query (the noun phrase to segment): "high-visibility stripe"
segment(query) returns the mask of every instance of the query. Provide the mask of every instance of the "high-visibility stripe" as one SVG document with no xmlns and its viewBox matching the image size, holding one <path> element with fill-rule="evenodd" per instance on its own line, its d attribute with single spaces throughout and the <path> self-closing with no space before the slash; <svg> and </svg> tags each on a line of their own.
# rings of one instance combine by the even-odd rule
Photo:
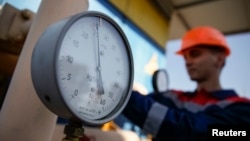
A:
<svg viewBox="0 0 250 141">
<path fill-rule="evenodd" d="M 168 107 L 165 106 L 157 102 L 155 102 L 151 107 L 146 118 L 145 122 L 143 126 L 143 130 L 150 133 L 154 136 L 156 136 L 161 125 L 168 110 Z"/>
<path fill-rule="evenodd" d="M 178 99 L 178 95 L 177 95 L 174 93 L 170 91 L 163 94 L 163 96 L 172 100 L 178 108 L 182 109 L 186 109 L 188 111 L 195 113 L 201 111 L 203 111 L 210 106 L 214 105 L 219 107 L 224 108 L 227 106 L 228 106 L 233 103 L 237 102 L 237 98 L 236 100 L 229 100 L 233 98 L 231 98 L 223 100 L 217 102 L 213 102 L 202 105 L 191 101 L 180 101 L 182 100 Z M 238 97 L 238 101 L 243 101 L 239 98 Z"/>
</svg>

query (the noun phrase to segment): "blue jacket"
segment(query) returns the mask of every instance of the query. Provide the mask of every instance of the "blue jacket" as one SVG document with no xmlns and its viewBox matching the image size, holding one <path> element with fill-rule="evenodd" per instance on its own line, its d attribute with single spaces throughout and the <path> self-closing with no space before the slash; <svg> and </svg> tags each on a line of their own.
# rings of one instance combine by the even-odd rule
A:
<svg viewBox="0 0 250 141">
<path fill-rule="evenodd" d="M 204 90 L 192 92 L 188 92 L 176 91 L 172 90 L 164 93 L 154 93 L 147 95 L 142 95 L 135 91 L 133 91 L 130 99 L 123 113 L 130 121 L 137 125 L 144 130 L 144 131 L 153 135 L 154 140 L 161 141 L 185 141 L 206 140 L 208 133 L 208 125 L 219 124 L 234 124 L 241 125 L 250 124 L 250 103 L 248 99 L 239 97 L 233 90 L 223 90 L 211 92 L 207 92 Z"/>
</svg>

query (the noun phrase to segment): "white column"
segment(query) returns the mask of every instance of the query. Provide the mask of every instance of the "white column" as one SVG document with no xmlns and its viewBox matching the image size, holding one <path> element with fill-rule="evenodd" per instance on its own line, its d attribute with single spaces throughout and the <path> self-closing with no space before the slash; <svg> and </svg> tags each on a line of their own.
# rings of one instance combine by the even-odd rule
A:
<svg viewBox="0 0 250 141">
<path fill-rule="evenodd" d="M 86 11 L 88 7 L 88 0 L 42 0 L 42 1 L 35 18 L 32 24 L 21 53 L 14 72 L 9 88 L 4 101 L 3 106 L 0 112 L 0 141 L 50 141 L 52 137 L 56 122 L 57 116 L 51 112 L 42 104 L 37 95 L 34 89 L 31 78 L 30 65 L 31 61 L 31 57 L 34 46 L 37 40 L 46 27 L 50 24 L 63 18 L 77 13 L 82 11 Z M 40 71 L 46 71 L 45 69 Z"/>
</svg>

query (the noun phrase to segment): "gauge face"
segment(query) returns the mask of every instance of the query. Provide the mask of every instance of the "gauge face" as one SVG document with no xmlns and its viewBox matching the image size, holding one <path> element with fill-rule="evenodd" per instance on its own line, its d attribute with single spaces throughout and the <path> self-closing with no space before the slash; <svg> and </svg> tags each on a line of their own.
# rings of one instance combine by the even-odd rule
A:
<svg viewBox="0 0 250 141">
<path fill-rule="evenodd" d="M 166 92 L 168 89 L 168 85 L 169 85 L 167 72 L 166 70 L 161 69 L 159 70 L 158 70 L 154 73 L 153 78 L 153 86 L 156 92 Z"/>
<path fill-rule="evenodd" d="M 130 56 L 123 38 L 118 30 L 112 24 L 112 23 L 104 18 L 96 16 L 85 16 L 84 18 L 80 18 L 73 23 L 66 31 L 60 46 L 60 50 L 57 55 L 56 66 L 56 72 L 58 84 L 62 97 L 68 107 L 78 118 L 94 120 L 103 118 L 107 116 L 124 102 L 124 100 L 130 88 L 131 70 L 132 72 Z"/>
</svg>

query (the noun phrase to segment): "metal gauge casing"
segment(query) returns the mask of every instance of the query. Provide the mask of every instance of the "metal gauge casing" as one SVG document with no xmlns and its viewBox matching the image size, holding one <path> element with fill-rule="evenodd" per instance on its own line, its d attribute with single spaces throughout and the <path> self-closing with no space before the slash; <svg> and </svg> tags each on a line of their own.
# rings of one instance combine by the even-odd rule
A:
<svg viewBox="0 0 250 141">
<path fill-rule="evenodd" d="M 35 90 L 44 105 L 50 110 L 57 115 L 64 118 L 76 121 L 80 121 L 88 125 L 100 125 L 110 121 L 120 114 L 126 105 L 131 95 L 133 80 L 133 59 L 129 43 L 123 31 L 113 19 L 103 13 L 94 11 L 86 11 L 64 19 L 49 26 L 42 34 L 38 40 L 33 51 L 31 63 L 31 75 Z"/>
<path fill-rule="evenodd" d="M 153 75 L 152 82 L 153 87 L 155 91 L 155 92 L 159 93 L 166 92 L 169 88 L 168 89 L 169 85 L 169 80 L 167 71 L 164 69 L 160 69 L 156 71 L 155 71 Z"/>
</svg>

